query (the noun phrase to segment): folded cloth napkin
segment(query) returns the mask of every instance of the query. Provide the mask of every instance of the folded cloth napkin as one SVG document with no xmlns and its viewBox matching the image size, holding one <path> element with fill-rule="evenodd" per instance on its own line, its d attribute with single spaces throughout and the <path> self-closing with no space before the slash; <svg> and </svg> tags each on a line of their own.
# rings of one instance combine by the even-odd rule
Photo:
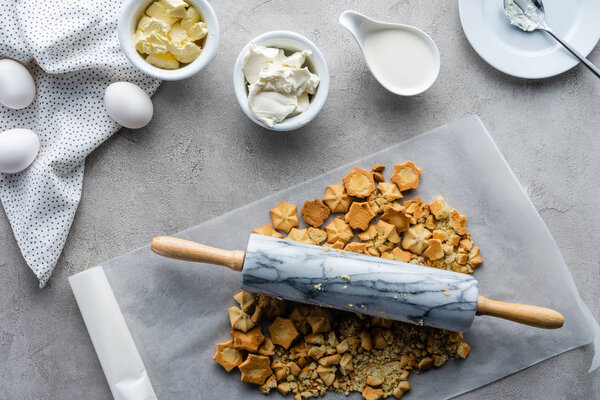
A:
<svg viewBox="0 0 600 400">
<path fill-rule="evenodd" d="M 120 50 L 116 32 L 117 21 L 122 2 L 118 0 L 88 0 L 84 2 L 72 0 L 22 0 L 0 0 L 0 58 L 11 58 L 23 63 L 34 76 L 37 94 L 32 105 L 22 110 L 11 110 L 0 105 L 0 131 L 15 128 L 31 129 L 40 136 L 41 148 L 38 157 L 30 168 L 18 174 L 0 174 L 0 198 L 24 258 L 39 280 L 41 288 L 47 283 L 63 248 L 81 196 L 85 157 L 121 127 L 106 114 L 103 102 L 104 91 L 111 82 L 127 81 L 137 84 L 149 94 L 153 94 L 160 82 L 139 72 L 131 66 Z"/>
</svg>

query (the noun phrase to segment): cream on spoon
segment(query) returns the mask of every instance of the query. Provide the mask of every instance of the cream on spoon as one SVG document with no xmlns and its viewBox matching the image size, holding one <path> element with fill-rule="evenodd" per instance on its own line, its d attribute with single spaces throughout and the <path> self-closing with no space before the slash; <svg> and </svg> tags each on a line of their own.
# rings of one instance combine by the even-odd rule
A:
<svg viewBox="0 0 600 400">
<path fill-rule="evenodd" d="M 371 19 L 357 12 L 349 10 L 340 15 L 339 22 L 353 34 L 359 45 L 370 70 L 379 83 L 392 93 L 405 96 L 417 95 L 428 89 L 434 82 L 439 74 L 440 64 L 440 56 L 437 47 L 431 38 L 424 32 L 414 27 L 406 25 L 379 22 Z"/>
</svg>

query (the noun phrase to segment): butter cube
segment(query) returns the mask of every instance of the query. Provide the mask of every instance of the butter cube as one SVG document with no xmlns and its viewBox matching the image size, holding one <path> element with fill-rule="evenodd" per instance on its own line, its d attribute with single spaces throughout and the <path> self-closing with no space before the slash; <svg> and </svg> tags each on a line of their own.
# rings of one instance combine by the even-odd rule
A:
<svg viewBox="0 0 600 400">
<path fill-rule="evenodd" d="M 134 35 L 134 44 L 137 51 L 143 54 L 161 53 L 165 53 L 168 49 L 168 39 L 156 32 L 151 33 L 147 34 L 143 32 L 139 32 Z"/>
<path fill-rule="evenodd" d="M 169 50 L 178 61 L 184 63 L 190 63 L 196 59 L 201 53 L 201 48 L 192 42 L 186 41 L 182 43 L 170 43 Z"/>
<path fill-rule="evenodd" d="M 171 43 L 182 43 L 188 39 L 188 34 L 186 30 L 178 23 L 172 26 L 168 36 Z"/>
<path fill-rule="evenodd" d="M 208 31 L 206 23 L 202 22 L 197 22 L 188 29 L 187 32 L 191 41 L 195 41 L 199 40 L 203 38 L 207 35 Z"/>
<path fill-rule="evenodd" d="M 186 13 L 186 9 L 188 5 L 185 1 L 181 0 L 159 0 L 164 6 L 168 14 L 174 17 L 181 18 L 185 17 Z"/>
<path fill-rule="evenodd" d="M 175 57 L 171 53 L 168 52 L 160 54 L 150 54 L 146 59 L 146 61 L 155 66 L 160 68 L 167 69 L 176 69 L 179 67 L 179 63 Z"/>
<path fill-rule="evenodd" d="M 146 11 L 146 14 L 149 16 L 159 20 L 171 26 L 173 24 L 177 21 L 177 17 L 169 15 L 168 11 L 162 3 L 157 1 L 152 4 Z"/>
<path fill-rule="evenodd" d="M 186 13 L 181 22 L 181 26 L 185 29 L 187 30 L 191 28 L 194 24 L 200 21 L 200 15 L 197 10 L 193 7 L 189 7 L 186 12 Z"/>
<path fill-rule="evenodd" d="M 137 30 L 142 32 L 148 34 L 156 32 L 163 36 L 167 36 L 171 26 L 163 21 L 153 17 L 145 16 L 140 19 L 137 28 Z"/>
</svg>

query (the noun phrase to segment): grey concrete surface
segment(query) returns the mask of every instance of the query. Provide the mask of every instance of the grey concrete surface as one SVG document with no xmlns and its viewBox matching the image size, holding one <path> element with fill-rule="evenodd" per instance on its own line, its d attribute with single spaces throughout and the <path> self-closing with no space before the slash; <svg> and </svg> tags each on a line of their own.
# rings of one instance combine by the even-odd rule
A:
<svg viewBox="0 0 600 400">
<path fill-rule="evenodd" d="M 4 213 L 0 211 L 0 399 L 110 399 L 107 385 L 67 281 L 68 276 L 147 243 L 157 234 L 173 233 L 378 150 L 469 114 L 479 114 L 560 246 L 582 296 L 596 318 L 600 318 L 600 232 L 598 199 L 600 195 L 599 80 L 582 67 L 544 81 L 526 81 L 506 76 L 487 65 L 471 48 L 461 29 L 456 1 L 360 1 L 221 0 L 212 2 L 220 19 L 222 39 L 218 53 L 210 66 L 194 78 L 182 82 L 164 83 L 154 97 L 155 116 L 149 127 L 136 131 L 122 130 L 95 151 L 87 161 L 83 197 L 65 249 L 48 287 L 42 291 L 21 256 Z M 242 113 L 233 94 L 231 74 L 237 53 L 254 36 L 273 29 L 290 29 L 306 35 L 320 47 L 328 61 L 332 79 L 328 102 L 318 118 L 302 130 L 280 135 L 256 127 Z M 429 91 L 415 98 L 399 98 L 385 91 L 369 73 L 351 36 L 336 23 L 339 13 L 350 7 L 376 18 L 413 24 L 427 31 L 438 44 L 443 60 L 439 79 Z M 564 354 L 460 397 L 464 399 L 494 398 L 513 399 L 600 399 L 600 372 L 587 373 L 593 350 L 588 346 Z M 600 65 L 600 53 L 597 48 L 589 58 Z"/>
</svg>

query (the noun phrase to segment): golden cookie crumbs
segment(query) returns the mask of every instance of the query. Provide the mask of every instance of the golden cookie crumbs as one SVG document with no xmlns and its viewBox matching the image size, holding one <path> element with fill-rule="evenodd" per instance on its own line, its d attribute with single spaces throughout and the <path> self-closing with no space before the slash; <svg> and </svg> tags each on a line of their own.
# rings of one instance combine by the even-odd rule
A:
<svg viewBox="0 0 600 400">
<path fill-rule="evenodd" d="M 394 397 L 399 399 L 412 388 L 407 378 L 411 372 L 442 366 L 449 358 L 466 358 L 471 350 L 460 333 L 407 324 L 382 318 L 293 303 L 261 295 L 255 296 L 246 292 L 240 292 L 234 296 L 240 307 L 231 307 L 235 325 L 248 331 L 244 332 L 235 328 L 231 331 L 232 341 L 218 344 L 214 359 L 228 371 L 238 366 L 242 372 L 242 381 L 255 383 L 261 393 L 266 394 L 275 389 L 284 394 L 294 393 L 296 400 L 324 395 L 328 390 L 348 394 L 353 391 L 361 392 L 364 398 L 371 399 Z M 351 225 L 338 217 L 322 229 L 318 225 L 299 230 L 296 206 L 283 202 L 272 210 L 273 227 L 288 232 L 288 238 L 323 245 L 326 252 L 332 249 L 378 255 L 384 258 L 471 274 L 483 261 L 479 247 L 475 247 L 466 227 L 466 217 L 449 207 L 441 196 L 429 204 L 416 197 L 401 204 L 402 190 L 418 188 L 421 171 L 411 162 L 395 166 L 391 183 L 381 181 L 371 189 L 361 175 L 377 180 L 384 167 L 378 164 L 369 172 L 356 168 L 347 175 L 343 183 L 327 186 L 323 202 L 331 212 L 348 213 L 355 201 L 346 190 L 346 178 L 356 177 L 351 191 L 367 187 L 369 193 L 361 198 L 376 214 L 358 235 L 360 242 L 350 242 L 355 235 Z M 281 235 L 268 224 L 253 232 L 271 236 Z M 263 335 L 261 325 L 266 320 L 270 338 Z M 364 305 L 347 304 L 350 309 L 367 310 Z M 408 295 L 404 293 L 399 301 L 408 301 Z M 341 279 L 350 281 L 350 275 L 341 275 Z M 445 289 L 442 294 L 449 296 L 451 291 Z M 309 218 L 302 213 L 304 220 L 310 224 Z M 378 221 L 376 213 L 383 213 Z"/>
</svg>

